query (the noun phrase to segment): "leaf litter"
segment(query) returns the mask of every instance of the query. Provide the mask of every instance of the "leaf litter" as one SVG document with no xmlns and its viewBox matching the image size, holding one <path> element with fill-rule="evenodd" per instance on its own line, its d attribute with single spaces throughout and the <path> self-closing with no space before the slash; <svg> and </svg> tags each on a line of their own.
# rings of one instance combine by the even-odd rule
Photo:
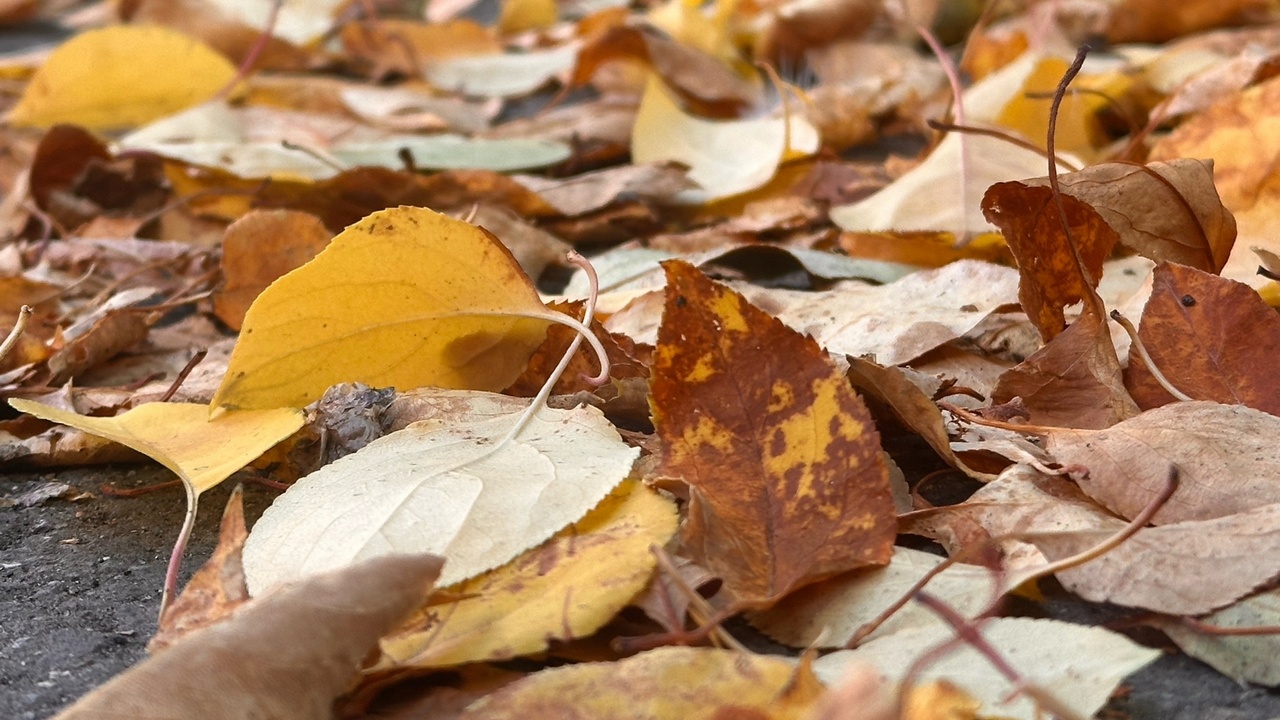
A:
<svg viewBox="0 0 1280 720">
<path fill-rule="evenodd" d="M 64 717 L 276 714 L 280 718 L 358 715 L 395 692 L 452 706 L 464 717 L 591 714 L 595 717 L 850 717 L 910 717 L 1089 717 L 1156 652 L 1113 630 L 1029 617 L 1006 599 L 1056 593 L 1121 606 L 1227 676 L 1273 687 L 1277 521 L 1273 353 L 1280 288 L 1267 264 L 1276 249 L 1274 38 L 1231 13 L 1245 8 L 1274 20 L 1274 8 L 1194 2 L 1176 20 L 1156 3 L 1129 2 L 1083 18 L 1066 5 L 982 18 L 932 3 L 842 2 L 594 7 L 510 0 L 489 25 L 453 16 L 460 4 L 143 2 L 107 8 L 47 56 L 2 57 L 0 246 L 1 387 L 15 413 L 0 419 L 0 461 L 9 467 L 116 461 L 128 447 L 170 468 L 187 488 L 191 516 L 200 493 L 236 474 L 290 484 L 250 530 L 230 506 L 218 552 L 175 601 L 177 542 L 154 657 L 88 695 Z M 942 35 L 975 81 L 964 89 L 948 56 L 924 53 Z M 1114 46 L 1073 63 L 1070 49 L 1093 32 Z M 947 555 L 912 549 L 910 535 L 934 539 Z M 600 279 L 570 247 L 599 258 Z M 57 12 L 57 3 L 32 2 L 22 12 Z"/>
</svg>

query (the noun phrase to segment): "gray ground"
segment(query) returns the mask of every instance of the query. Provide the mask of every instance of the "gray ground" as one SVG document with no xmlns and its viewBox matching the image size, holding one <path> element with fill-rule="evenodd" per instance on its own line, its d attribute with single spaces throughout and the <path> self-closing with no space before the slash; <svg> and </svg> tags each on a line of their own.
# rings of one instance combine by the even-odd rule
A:
<svg viewBox="0 0 1280 720">
<path fill-rule="evenodd" d="M 168 479 L 169 475 L 156 467 L 67 471 L 56 474 L 58 479 L 95 494 L 94 498 L 73 502 L 57 498 L 29 508 L 0 508 L 0 717 L 21 720 L 42 719 L 144 656 L 145 643 L 152 634 L 168 552 L 184 511 L 182 493 L 176 488 L 128 499 L 104 497 L 97 493 L 98 482 L 111 479 L 128 488 Z M 1103 717 L 1142 720 L 1261 720 L 1280 717 L 1280 694 L 1241 686 L 1181 654 L 1171 654 L 1129 679 L 1127 697 L 1114 701 Z M 186 575 L 205 560 L 215 543 L 218 520 L 230 488 L 229 484 L 206 493 L 186 568 Z M 1053 615 L 1079 621 L 1100 621 L 1108 618 L 1089 607 L 1055 602 L 1049 605 Z M 47 477 L 38 475 L 0 477 L 0 497 L 16 497 Z M 246 489 L 246 511 L 252 521 L 270 501 L 275 492 L 250 484 Z"/>
</svg>

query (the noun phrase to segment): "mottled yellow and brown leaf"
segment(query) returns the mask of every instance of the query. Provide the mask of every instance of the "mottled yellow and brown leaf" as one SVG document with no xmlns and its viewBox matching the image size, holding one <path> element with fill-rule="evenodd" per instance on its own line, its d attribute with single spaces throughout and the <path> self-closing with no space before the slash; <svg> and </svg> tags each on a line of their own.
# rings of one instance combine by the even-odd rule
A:
<svg viewBox="0 0 1280 720">
<path fill-rule="evenodd" d="M 866 407 L 813 339 L 797 333 L 685 262 L 664 262 L 668 280 L 664 314 L 652 371 L 652 406 L 655 425 L 664 445 L 664 473 L 689 483 L 691 502 L 681 538 L 693 556 L 723 579 L 732 598 L 743 603 L 767 603 L 804 584 L 859 567 L 888 563 L 897 526 L 879 439 Z"/>
</svg>

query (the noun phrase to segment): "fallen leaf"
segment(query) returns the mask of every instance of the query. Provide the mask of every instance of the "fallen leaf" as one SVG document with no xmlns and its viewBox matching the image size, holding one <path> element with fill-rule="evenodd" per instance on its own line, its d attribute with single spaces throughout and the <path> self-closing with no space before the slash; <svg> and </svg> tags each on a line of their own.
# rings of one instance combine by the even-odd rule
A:
<svg viewBox="0 0 1280 720">
<path fill-rule="evenodd" d="M 522 372 L 529 356 L 543 340 L 549 320 L 527 318 L 550 314 L 510 253 L 488 232 L 426 209 L 405 207 L 375 213 L 335 237 L 312 261 L 274 282 L 250 307 L 224 380 L 211 405 L 245 409 L 306 406 L 334 383 L 355 381 L 407 389 L 429 385 L 495 390 L 505 388 Z"/>
<path fill-rule="evenodd" d="M 298 410 L 283 408 L 226 412 L 212 419 L 206 405 L 181 403 L 145 403 L 114 417 L 90 417 L 20 399 L 10 399 L 9 404 L 21 412 L 82 430 L 112 440 L 147 455 L 175 473 L 198 494 L 214 486 L 302 427 L 304 415 Z"/>
<path fill-rule="evenodd" d="M 810 154 L 818 150 L 819 140 L 816 129 L 802 117 L 796 115 L 725 121 L 707 120 L 687 114 L 678 106 L 660 80 L 651 79 L 644 92 L 632 134 L 631 154 L 634 163 L 680 162 L 688 167 L 688 177 L 702 188 L 701 192 L 689 191 L 681 197 L 688 202 L 705 202 L 737 195 L 763 186 L 773 178 L 781 161 Z"/>
<path fill-rule="evenodd" d="M 577 60 L 578 42 L 569 42 L 557 47 L 520 53 L 508 53 L 480 54 L 434 60 L 426 64 L 423 75 L 434 87 L 472 97 L 489 97 L 510 98 L 532 93 L 557 78 L 568 76 Z"/>
<path fill-rule="evenodd" d="M 674 503 L 633 481 L 626 481 L 584 518 L 554 536 L 549 542 L 516 558 L 513 562 L 443 592 L 463 599 L 445 603 L 429 602 L 410 619 L 381 641 L 382 656 L 371 672 L 403 667 L 438 668 L 485 660 L 502 660 L 540 652 L 552 641 L 566 641 L 591 634 L 615 616 L 649 581 L 656 563 L 650 546 L 662 546 L 675 534 L 677 518 Z"/>
<path fill-rule="evenodd" d="M 206 101 L 236 77 L 236 68 L 224 57 L 197 40 L 162 27 L 121 25 L 84 32 L 61 44 L 36 73 L 7 119 L 16 126 L 48 127 L 60 123 L 72 123 L 92 129 L 119 129 L 137 126 Z"/>
<path fill-rule="evenodd" d="M 678 717 L 693 720 L 733 717 L 748 717 L 760 720 L 801 719 L 825 689 L 815 680 L 807 664 L 796 665 L 790 659 L 710 648 L 663 647 L 614 663 L 587 663 L 545 670 L 511 684 L 471 705 L 458 720 L 499 720 L 564 716 L 566 712 L 602 720 L 626 719 L 661 720 Z"/>
<path fill-rule="evenodd" d="M 651 373 L 653 421 L 664 447 L 661 471 L 690 485 L 689 515 L 680 535 L 691 556 L 724 580 L 727 592 L 737 601 L 763 603 L 777 600 L 796 587 L 860 567 L 885 564 L 891 556 L 895 522 L 887 475 L 877 434 L 865 406 L 814 341 L 791 330 L 686 263 L 669 261 L 664 315 Z"/>
<path fill-rule="evenodd" d="M 993 402 L 1004 403 L 1019 397 L 1030 412 L 1030 422 L 1044 426 L 1100 429 L 1108 427 L 1138 414 L 1139 409 L 1124 387 L 1120 365 L 1105 321 L 1089 308 L 1080 318 L 1021 363 L 1001 375 L 992 394 Z"/>
<path fill-rule="evenodd" d="M 1063 308 L 1089 298 L 1094 293 L 1101 275 L 1103 263 L 1120 237 L 1091 205 L 1065 194 L 1059 196 L 1067 225 L 1065 229 L 1052 188 L 1020 182 L 1005 182 L 991 186 L 983 197 L 982 210 L 987 219 L 1001 229 L 1018 264 L 1020 276 L 1019 297 L 1023 308 L 1047 341 L 1062 332 L 1066 325 Z"/>
<path fill-rule="evenodd" d="M 241 557 L 244 542 L 248 534 L 244 516 L 242 487 L 237 487 L 228 500 L 220 526 L 218 543 L 210 559 L 194 573 L 181 592 L 165 609 L 155 636 L 148 642 L 148 651 L 153 654 L 170 646 L 200 629 L 222 622 L 235 610 L 249 601 Z"/>
<path fill-rule="evenodd" d="M 865 623 L 872 621 L 892 604 L 907 595 L 921 578 L 944 560 L 940 556 L 895 546 L 893 558 L 886 567 L 864 569 L 815 584 L 784 599 L 772 608 L 751 617 L 751 624 L 773 639 L 793 647 L 839 648 L 845 646 Z M 962 616 L 970 618 L 983 611 L 995 595 L 997 577 L 991 570 L 979 566 L 956 564 L 942 571 L 925 586 L 924 590 L 946 602 Z M 866 638 L 867 642 L 908 629 L 942 622 L 935 614 L 916 603 L 908 603 Z"/>
<path fill-rule="evenodd" d="M 1280 654 L 1280 638 L 1273 634 L 1243 635 L 1232 636 L 1201 632 L 1193 625 L 1184 624 L 1177 618 L 1159 618 L 1153 623 L 1187 654 L 1211 666 L 1221 673 L 1241 683 L 1248 682 L 1273 687 L 1280 685 L 1280 667 L 1275 660 Z M 1199 618 L 1199 622 L 1218 628 L 1273 628 L 1280 624 L 1280 591 L 1270 590 L 1246 598 L 1231 605 Z"/>
<path fill-rule="evenodd" d="M 264 210 L 252 212 L 229 226 L 223 239 L 221 261 L 224 284 L 213 295 L 214 314 L 233 330 L 239 330 L 248 309 L 259 294 L 278 278 L 311 260 L 330 242 L 331 234 L 319 219 L 307 213 L 285 210 Z"/>
<path fill-rule="evenodd" d="M 1094 717 L 1123 678 L 1160 657 L 1159 650 L 1145 648 L 1114 632 L 1099 627 L 1087 627 L 1049 619 L 995 618 L 981 624 L 982 635 L 1022 676 L 1081 717 Z M 1032 720 L 1045 716 L 1023 692 L 1009 699 L 1015 687 L 977 651 L 964 644 L 959 649 L 926 666 L 914 680 L 918 682 L 946 679 L 981 702 L 980 716 Z M 947 626 L 934 625 L 902 631 L 870 642 L 854 650 L 842 650 L 815 661 L 814 670 L 828 685 L 837 681 L 851 662 L 868 662 L 892 680 L 901 680 L 921 655 L 953 637 L 954 631 Z"/>
<path fill-rule="evenodd" d="M 1280 353 L 1280 318 L 1248 285 L 1180 265 L 1163 263 L 1155 268 L 1152 294 L 1144 307 L 1138 336 L 1154 364 L 1175 388 L 1196 399 L 1244 405 L 1280 416 L 1280 378 L 1271 370 L 1275 359 Z M 1175 400 L 1155 379 L 1135 349 L 1130 349 L 1126 385 L 1139 405 L 1149 409 Z"/>
<path fill-rule="evenodd" d="M 284 720 L 322 720 L 332 717 L 332 701 L 346 690 L 359 664 L 381 636 L 423 599 L 440 571 L 442 559 L 428 555 L 383 557 L 337 572 L 315 577 L 248 604 L 228 621 L 197 632 L 111 680 L 56 716 L 57 720 L 95 720 L 109 716 L 160 720 L 178 717 L 238 720 L 248 717 L 269 717 Z"/>
<path fill-rule="evenodd" d="M 1170 464 L 1178 466 L 1182 484 L 1153 518 L 1155 525 L 1228 516 L 1280 501 L 1280 487 L 1274 480 L 1280 446 L 1280 417 L 1242 406 L 1199 401 L 1178 403 L 1156 408 L 1102 430 L 1055 429 L 1046 437 L 1046 449 L 1059 463 L 1088 470 L 1079 479 L 1080 488 L 1107 508 L 1127 519 L 1136 516 L 1164 488 Z"/>
<path fill-rule="evenodd" d="M 474 416 L 454 415 L 418 423 L 379 438 L 361 449 L 302 478 L 276 500 L 254 527 L 245 546 L 244 562 L 250 591 L 255 597 L 274 585 L 389 553 L 431 551 L 449 560 L 439 582 L 446 587 L 504 564 L 583 517 L 627 476 L 639 452 L 627 446 L 598 410 L 585 406 L 566 411 L 542 408 L 514 436 L 527 402 L 517 411 L 488 410 Z"/>
</svg>

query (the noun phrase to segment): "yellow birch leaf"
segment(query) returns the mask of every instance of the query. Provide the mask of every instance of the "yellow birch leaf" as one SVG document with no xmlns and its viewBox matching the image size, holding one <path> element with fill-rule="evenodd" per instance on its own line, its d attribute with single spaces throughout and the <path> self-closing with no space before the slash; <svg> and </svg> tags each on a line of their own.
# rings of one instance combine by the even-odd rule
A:
<svg viewBox="0 0 1280 720">
<path fill-rule="evenodd" d="M 381 643 L 383 655 L 374 671 L 400 667 L 433 668 L 529 655 L 544 650 L 552 640 L 569 640 L 590 634 L 612 619 L 648 583 L 656 563 L 649 546 L 666 544 L 676 531 L 677 515 L 674 503 L 634 481 L 626 481 L 583 519 L 539 547 L 528 551 L 507 565 L 448 589 L 449 594 L 463 599 L 445 605 L 427 605 Z"/>
<path fill-rule="evenodd" d="M 555 0 L 505 0 L 502 5 L 502 9 L 498 22 L 498 27 L 501 33 L 510 34 L 533 30 L 540 30 L 548 28 L 555 24 L 558 17 L 558 6 Z"/>
<path fill-rule="evenodd" d="M 229 412 L 210 419 L 207 405 L 182 403 L 145 403 L 115 417 L 95 417 L 85 416 L 28 400 L 12 399 L 8 401 L 13 408 L 30 415 L 69 426 L 122 444 L 150 457 L 174 472 L 198 494 L 216 485 L 301 428 L 304 422 L 303 413 L 290 408 Z"/>
<path fill-rule="evenodd" d="M 754 720 L 806 719 L 825 690 L 804 661 L 798 665 L 790 658 L 703 647 L 664 647 L 611 663 L 585 663 L 541 671 L 515 682 L 472 704 L 459 716 L 459 720 L 522 720 L 526 718 L 577 717 L 598 720 L 712 720 L 716 718 L 750 718 Z"/>
<path fill-rule="evenodd" d="M 344 230 L 313 260 L 273 282 L 254 302 L 247 313 L 225 377 L 211 403 L 214 408 L 253 409 L 306 406 L 338 382 L 357 382 L 406 390 L 425 386 L 500 391 L 515 380 L 544 338 L 551 314 L 510 252 L 488 231 L 424 208 L 402 207 L 376 212 Z"/>
<path fill-rule="evenodd" d="M 237 69 L 228 59 L 196 39 L 163 27 L 121 25 L 90 31 L 73 37 L 54 51 L 32 79 L 8 119 L 12 125 L 46 127 L 63 122 L 99 130 L 122 129 L 137 126 L 209 100 L 235 77 Z"/>
</svg>

